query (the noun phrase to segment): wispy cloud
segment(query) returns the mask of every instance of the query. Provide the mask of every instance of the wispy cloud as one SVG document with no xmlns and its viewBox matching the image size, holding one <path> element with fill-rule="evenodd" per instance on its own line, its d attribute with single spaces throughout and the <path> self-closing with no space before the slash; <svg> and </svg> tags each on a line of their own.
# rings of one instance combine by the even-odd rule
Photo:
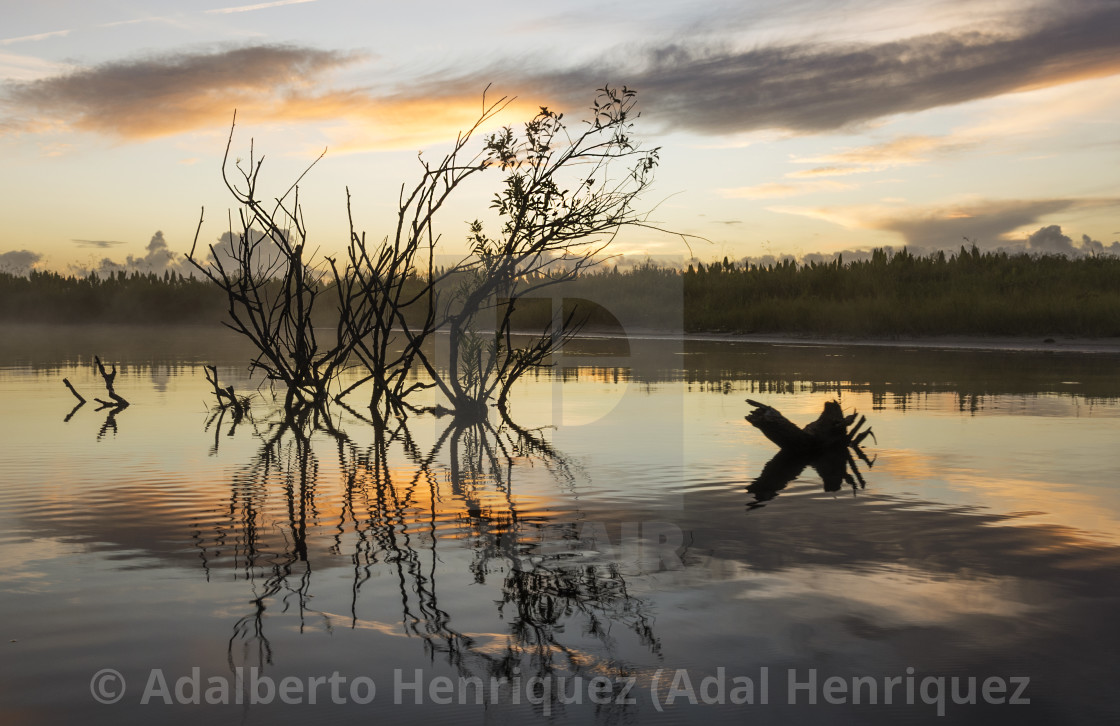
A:
<svg viewBox="0 0 1120 726">
<path fill-rule="evenodd" d="M 109 248 L 123 243 L 124 242 L 113 240 L 96 240 L 72 239 L 70 241 L 80 247 L 99 248 Z"/>
<path fill-rule="evenodd" d="M 886 142 L 841 150 L 830 154 L 794 159 L 794 163 L 826 165 L 787 174 L 789 178 L 814 178 L 847 175 L 885 170 L 890 168 L 924 163 L 934 156 L 973 148 L 979 141 L 953 137 L 918 135 L 899 136 Z"/>
<path fill-rule="evenodd" d="M 95 26 L 101 28 L 111 28 L 150 23 L 174 24 L 180 24 L 182 21 L 177 18 L 156 16 L 148 16 L 139 18 L 117 21 L 113 21 L 101 23 Z"/>
<path fill-rule="evenodd" d="M 940 249 L 958 247 L 966 238 L 985 248 L 994 248 L 1013 240 L 1017 231 L 1038 224 L 1047 217 L 1065 211 L 1095 207 L 1120 206 L 1120 199 L 1104 198 L 1051 198 L 1047 199 L 983 199 L 962 203 L 900 209 L 879 205 L 817 207 L 775 206 L 770 211 L 792 214 L 831 222 L 848 228 L 894 232 L 901 236 L 908 246 L 923 249 Z"/>
<path fill-rule="evenodd" d="M 204 12 L 210 14 L 224 14 L 248 12 L 282 6 L 315 2 L 318 0 L 274 0 L 276 1 L 242 6 L 211 9 Z"/>
<path fill-rule="evenodd" d="M 789 183 L 777 182 L 765 183 L 752 186 L 719 190 L 722 196 L 729 198 L 762 199 L 787 197 L 801 195 L 821 191 L 837 191 L 850 189 L 854 186 L 830 180 L 816 180 L 812 181 Z"/>
<path fill-rule="evenodd" d="M 10 82 L 24 82 L 68 72 L 74 68 L 70 65 L 48 61 L 31 56 L 6 53 L 0 53 L 0 79 L 6 79 Z"/>
<path fill-rule="evenodd" d="M 24 42 L 36 41 L 54 37 L 61 37 L 69 35 L 72 31 L 71 29 L 66 29 L 62 30 L 52 31 L 42 33 L 10 38 L 0 39 L 0 46 L 4 46 Z"/>
<path fill-rule="evenodd" d="M 843 176 L 854 174 L 865 173 L 873 170 L 872 167 L 864 166 L 825 166 L 811 169 L 801 170 L 789 173 L 784 176 L 795 179 L 813 179 L 823 177 Z"/>
</svg>

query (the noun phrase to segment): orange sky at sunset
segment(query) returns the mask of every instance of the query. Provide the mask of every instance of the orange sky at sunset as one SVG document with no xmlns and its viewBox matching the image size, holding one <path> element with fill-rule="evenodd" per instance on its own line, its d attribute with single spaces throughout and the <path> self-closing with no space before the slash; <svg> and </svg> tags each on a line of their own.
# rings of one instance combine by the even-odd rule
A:
<svg viewBox="0 0 1120 726">
<path fill-rule="evenodd" d="M 486 98 L 517 97 L 500 122 L 526 121 L 541 104 L 562 110 L 575 123 L 604 82 L 637 89 L 642 112 L 636 130 L 646 146 L 662 147 L 657 182 L 646 203 L 660 227 L 701 238 L 689 251 L 675 235 L 626 234 L 614 250 L 638 261 L 648 255 L 709 258 L 824 254 L 882 246 L 956 249 L 966 237 L 982 247 L 1072 254 L 1120 253 L 1116 116 L 1120 115 L 1120 6 L 1095 0 L 984 3 L 847 1 L 686 3 L 569 3 L 560 8 L 504 2 L 394 6 L 339 0 L 287 0 L 241 5 L 157 2 L 66 2 L 10 4 L 0 36 L 0 146 L 5 222 L 0 243 L 0 268 L 10 270 L 181 269 L 202 207 L 208 210 L 201 241 L 214 241 L 225 230 L 228 199 L 219 168 L 234 108 L 239 115 L 232 153 L 247 156 L 250 138 L 267 158 L 265 181 L 281 192 L 325 147 L 327 154 L 300 186 L 312 240 L 327 255 L 346 243 L 345 188 L 351 188 L 358 226 L 376 240 L 388 231 L 400 186 L 418 178 L 417 152 L 440 155 L 478 115 Z M 487 207 L 490 187 L 468 187 L 447 210 L 442 231 L 450 248 L 462 247 L 467 222 Z"/>
</svg>

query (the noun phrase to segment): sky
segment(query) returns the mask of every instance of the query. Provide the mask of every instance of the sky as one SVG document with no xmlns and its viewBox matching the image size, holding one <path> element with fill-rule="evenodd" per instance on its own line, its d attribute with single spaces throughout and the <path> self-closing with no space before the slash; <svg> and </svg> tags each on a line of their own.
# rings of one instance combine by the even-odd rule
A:
<svg viewBox="0 0 1120 726">
<path fill-rule="evenodd" d="M 604 83 L 636 89 L 641 113 L 634 130 L 646 148 L 661 148 L 656 181 L 643 200 L 651 221 L 668 233 L 636 229 L 616 240 L 614 251 L 628 259 L 801 257 L 906 245 L 917 252 L 958 248 L 966 239 L 984 249 L 1120 254 L 1120 4 L 1113 0 L 926 0 L 741 0 L 698 3 L 663 0 L 574 0 L 563 4 L 496 1 L 387 3 L 352 0 L 281 0 L 241 5 L 238 0 L 40 0 L 34 3 L 0 0 L 0 269 L 77 271 L 118 267 L 158 271 L 180 267 L 198 228 L 200 244 L 215 243 L 227 228 L 232 199 L 222 183 L 221 163 L 236 108 L 231 156 L 264 158 L 265 193 L 278 196 L 326 149 L 299 187 L 310 243 L 324 255 L 342 250 L 348 239 L 346 200 L 349 188 L 357 229 L 378 240 L 390 232 L 401 186 L 419 179 L 418 153 L 437 159 L 478 116 L 485 99 L 515 98 L 497 123 L 518 125 L 546 105 L 577 124 Z M 467 223 L 488 207 L 491 188 L 466 186 L 446 210 L 440 231 L 449 251 L 466 250 Z"/>
</svg>

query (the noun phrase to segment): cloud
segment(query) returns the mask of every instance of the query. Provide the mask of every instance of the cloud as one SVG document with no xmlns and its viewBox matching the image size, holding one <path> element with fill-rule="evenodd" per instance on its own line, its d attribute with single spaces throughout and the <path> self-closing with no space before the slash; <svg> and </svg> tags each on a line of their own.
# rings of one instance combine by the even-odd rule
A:
<svg viewBox="0 0 1120 726">
<path fill-rule="evenodd" d="M 1017 231 L 1036 223 L 1044 217 L 1068 210 L 1118 206 L 1120 200 L 1107 198 L 1055 198 L 1018 200 L 980 200 L 958 204 L 909 208 L 902 211 L 881 205 L 821 207 L 775 206 L 767 210 L 819 219 L 849 228 L 894 232 L 901 236 L 909 248 L 927 250 L 950 249 L 960 246 L 967 239 L 986 249 L 995 249 L 1011 243 L 1026 249 L 1027 241 L 1014 235 Z"/>
<path fill-rule="evenodd" d="M 1106 247 L 1101 241 L 1094 240 L 1087 235 L 1082 235 L 1080 245 L 1075 245 L 1071 237 L 1065 235 L 1059 225 L 1051 225 L 1040 228 L 1027 238 L 1027 250 L 1034 253 L 1063 255 L 1070 257 L 1109 255 L 1120 256 L 1120 242 L 1114 242 Z"/>
<path fill-rule="evenodd" d="M 107 240 L 93 240 L 73 239 L 70 241 L 81 247 L 108 248 L 123 243 L 119 241 Z"/>
<path fill-rule="evenodd" d="M 241 266 L 239 261 L 244 255 L 241 235 L 228 231 L 219 236 L 217 243 L 211 245 L 204 255 L 201 247 L 196 252 L 197 258 L 215 270 L 220 268 L 225 270 L 227 274 L 236 275 Z M 253 251 L 251 257 L 255 273 L 268 277 L 276 276 L 282 268 L 284 258 L 278 242 L 259 230 L 255 229 L 250 231 Z"/>
<path fill-rule="evenodd" d="M 1028 250 L 1033 251 L 1052 254 L 1072 254 L 1074 250 L 1072 239 L 1063 234 L 1059 225 L 1050 225 L 1039 229 L 1028 237 Z"/>
<path fill-rule="evenodd" d="M 147 17 L 137 18 L 126 20 L 105 22 L 97 25 L 96 27 L 103 28 L 110 28 L 149 23 L 157 23 L 174 24 L 178 21 L 174 18 L 168 17 L 149 16 Z"/>
<path fill-rule="evenodd" d="M 811 193 L 819 191 L 834 191 L 850 189 L 854 186 L 830 180 L 818 180 L 814 181 L 790 183 L 772 182 L 752 186 L 719 190 L 727 198 L 765 199 L 787 197 Z"/>
<path fill-rule="evenodd" d="M 255 120 L 297 122 L 339 120 L 339 128 L 330 130 L 332 150 L 416 146 L 416 138 L 432 139 L 477 118 L 478 94 L 489 84 L 538 105 L 583 109 L 592 90 L 609 81 L 639 89 L 646 119 L 665 129 L 717 135 L 776 129 L 808 134 L 853 128 L 890 115 L 909 113 L 1020 91 L 1120 73 L 1120 4 L 1083 0 L 1008 14 L 1004 22 L 876 42 L 787 42 L 743 48 L 697 39 L 632 48 L 622 46 L 596 60 L 557 70 L 544 69 L 530 60 L 510 57 L 475 70 L 430 74 L 386 93 L 366 87 L 330 87 L 329 74 L 364 59 L 361 54 L 288 45 L 261 45 L 207 52 L 185 51 L 120 61 L 7 85 L 0 96 L 7 109 L 0 128 L 30 131 L 64 126 L 138 141 L 226 123 L 235 106 Z M 954 140 L 915 136 L 845 152 L 798 177 L 841 175 L 883 165 L 911 163 L 950 148 Z M 285 0 L 215 9 L 211 12 L 247 12 L 296 2 Z"/>
<path fill-rule="evenodd" d="M 922 210 L 909 211 L 901 215 L 883 217 L 872 222 L 873 228 L 896 232 L 903 236 L 907 245 L 934 249 L 958 246 L 966 238 L 985 248 L 993 248 L 1006 241 L 1015 230 L 1038 221 L 1041 217 L 1093 203 L 1089 200 L 1063 199 L 1045 199 L 1041 200 L 987 200 L 975 203 Z"/>
<path fill-rule="evenodd" d="M 276 0 L 276 1 L 243 6 L 212 9 L 205 11 L 208 14 L 224 14 L 248 12 L 253 11 L 289 5 L 316 2 L 316 0 Z"/>
<path fill-rule="evenodd" d="M 1080 246 L 1075 245 L 1070 237 L 1063 234 L 1060 226 L 1052 225 L 1041 228 L 1030 236 L 1030 240 L 1026 246 L 1012 244 L 1007 246 L 996 247 L 991 251 L 1004 251 L 1011 254 L 1024 253 L 1038 255 L 1063 255 L 1068 257 L 1099 256 L 1109 255 L 1120 257 L 1120 241 L 1107 246 L 1083 234 Z M 890 257 L 903 250 L 917 257 L 926 257 L 943 250 L 954 251 L 962 246 L 962 240 L 927 248 L 910 244 L 900 247 L 885 245 L 874 248 L 854 248 L 828 252 L 810 252 L 797 257 L 791 254 L 779 255 L 745 256 L 737 260 L 738 264 L 763 266 L 777 264 L 789 258 L 804 264 L 818 264 L 833 263 L 840 259 L 846 262 L 871 260 L 876 249 L 882 250 Z"/>
<path fill-rule="evenodd" d="M 822 177 L 842 176 L 867 172 L 875 170 L 872 167 L 864 166 L 857 167 L 853 166 L 846 167 L 840 166 L 826 166 L 792 172 L 785 175 L 787 178 L 802 179 L 810 179 Z"/>
<path fill-rule="evenodd" d="M 73 31 L 69 29 L 52 31 L 31 35 L 2 39 L 0 39 L 0 46 L 10 45 L 16 43 L 42 40 L 53 37 L 63 37 L 68 35 Z"/>
<path fill-rule="evenodd" d="M 0 77 L 9 81 L 22 82 L 30 81 L 47 76 L 56 75 L 70 71 L 74 67 L 66 64 L 53 62 L 30 56 L 7 53 L 0 53 Z"/>
<path fill-rule="evenodd" d="M 78 265 L 79 266 L 71 265 L 71 271 L 77 276 L 87 276 L 91 271 L 96 273 L 103 278 L 116 274 L 118 272 L 127 272 L 126 266 L 107 257 L 101 259 L 99 263 L 93 268 L 88 268 Z"/>
<path fill-rule="evenodd" d="M 1106 246 L 1102 242 L 1093 239 L 1086 235 L 1082 235 L 1081 251 L 1085 254 L 1095 256 L 1105 254 L 1120 257 L 1120 241 L 1115 241 Z"/>
<path fill-rule="evenodd" d="M 525 63 L 504 63 L 474 74 L 429 84 L 424 93 L 496 80 L 522 94 L 545 95 L 568 104 L 582 101 L 587 89 L 602 86 L 604 78 L 618 79 L 641 93 L 647 117 L 668 127 L 706 134 L 723 134 L 773 128 L 811 134 L 856 126 L 886 116 L 920 111 L 1023 90 L 1057 85 L 1089 77 L 1120 74 L 1120 5 L 1087 1 L 1075 4 L 1076 10 L 1031 8 L 1027 27 L 1009 17 L 999 31 L 963 29 L 876 43 L 793 43 L 744 49 L 667 44 L 638 51 L 631 63 L 606 59 L 559 72 L 533 71 Z"/>
<path fill-rule="evenodd" d="M 332 155 L 390 148 L 416 148 L 455 136 L 456 132 L 473 124 L 481 112 L 481 96 L 488 82 L 421 95 L 413 92 L 391 92 L 378 95 L 367 88 L 331 88 L 328 76 L 335 71 L 362 61 L 365 55 L 286 45 L 259 45 L 209 52 L 182 52 L 115 62 L 9 85 L 0 95 L 0 107 L 10 108 L 8 117 L 0 116 L 0 134 L 59 132 L 67 129 L 93 132 L 127 140 L 140 140 L 227 125 L 235 108 L 239 119 L 249 118 L 253 124 L 269 121 L 287 123 L 319 122 L 318 130 L 328 137 Z M 528 100 L 512 103 L 502 118 L 537 110 Z"/>
<path fill-rule="evenodd" d="M 143 139 L 182 132 L 228 121 L 234 108 L 255 109 L 268 118 L 324 119 L 336 117 L 338 105 L 355 101 L 354 94 L 318 90 L 326 73 L 360 60 L 360 55 L 283 45 L 263 45 L 210 52 L 178 53 L 110 63 L 28 82 L 9 84 L 5 94 L 8 105 L 20 109 L 24 117 L 65 123 L 74 128 L 131 139 Z M 356 99 L 367 107 L 369 100 Z"/>
<path fill-rule="evenodd" d="M 176 261 L 177 255 L 169 249 L 168 245 L 161 231 L 156 231 L 146 248 L 146 254 L 141 257 L 127 256 L 126 264 L 128 268 L 137 270 L 141 272 L 161 272 L 177 265 Z"/>
<path fill-rule="evenodd" d="M 881 143 L 846 149 L 831 154 L 795 159 L 795 163 L 809 163 L 830 165 L 791 173 L 786 176 L 793 178 L 807 178 L 845 175 L 885 170 L 893 167 L 914 165 L 926 162 L 932 156 L 966 149 L 976 146 L 977 141 L 938 136 L 918 135 L 905 135 Z"/>
<path fill-rule="evenodd" d="M 42 260 L 42 255 L 28 250 L 16 250 L 3 253 L 0 253 L 0 272 L 5 272 L 17 275 L 26 275 L 36 264 Z"/>
<path fill-rule="evenodd" d="M 71 264 L 68 273 L 79 276 L 87 275 L 92 271 L 104 277 L 119 272 L 130 273 L 134 272 L 162 274 L 166 272 L 182 274 L 188 276 L 197 272 L 182 254 L 172 251 L 162 231 L 156 231 L 149 240 L 143 255 L 127 255 L 123 262 L 105 257 L 93 264 Z M 80 246 L 106 249 L 122 243 L 117 241 L 99 240 L 76 240 L 71 240 Z"/>
</svg>

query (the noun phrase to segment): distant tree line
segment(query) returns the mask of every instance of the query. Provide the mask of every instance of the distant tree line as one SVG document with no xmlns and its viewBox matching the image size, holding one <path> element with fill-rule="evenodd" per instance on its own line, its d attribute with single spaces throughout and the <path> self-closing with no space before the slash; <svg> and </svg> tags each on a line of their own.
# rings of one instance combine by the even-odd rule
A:
<svg viewBox="0 0 1120 726">
<path fill-rule="evenodd" d="M 962 247 L 956 252 L 923 256 L 878 250 L 867 260 L 800 263 L 790 260 L 768 265 L 740 264 L 728 260 L 690 265 L 682 270 L 648 264 L 624 270 L 607 267 L 582 273 L 565 291 L 599 302 L 609 311 L 631 311 L 622 318 L 641 321 L 653 330 L 667 320 L 682 320 L 689 332 L 798 333 L 829 335 L 1053 335 L 1120 336 L 1120 258 L 1105 256 L 1073 258 L 979 251 L 976 247 Z M 35 271 L 26 276 L 0 272 L 0 318 L 8 322 L 211 323 L 225 316 L 226 295 L 211 282 L 174 273 L 139 273 L 78 277 Z M 518 322 L 530 328 L 538 324 L 527 308 Z M 679 300 L 662 292 L 675 286 L 682 291 Z"/>
<path fill-rule="evenodd" d="M 684 272 L 685 328 L 696 331 L 793 332 L 831 335 L 1045 335 L 1120 336 L 1120 258 L 1108 255 L 1077 257 L 982 252 L 975 246 L 962 246 L 957 252 L 915 256 L 904 250 L 891 254 L 879 248 L 866 260 L 801 264 L 791 261 L 766 266 L 734 264 L 725 259 L 722 263 L 690 267 Z"/>
<path fill-rule="evenodd" d="M 119 271 L 108 275 L 91 272 L 84 277 L 34 270 L 25 276 L 0 271 L 0 319 L 10 322 L 45 323 L 113 323 L 117 324 L 196 323 L 215 323 L 223 318 L 225 307 L 225 295 L 208 281 L 168 271 L 163 274 Z"/>
</svg>

